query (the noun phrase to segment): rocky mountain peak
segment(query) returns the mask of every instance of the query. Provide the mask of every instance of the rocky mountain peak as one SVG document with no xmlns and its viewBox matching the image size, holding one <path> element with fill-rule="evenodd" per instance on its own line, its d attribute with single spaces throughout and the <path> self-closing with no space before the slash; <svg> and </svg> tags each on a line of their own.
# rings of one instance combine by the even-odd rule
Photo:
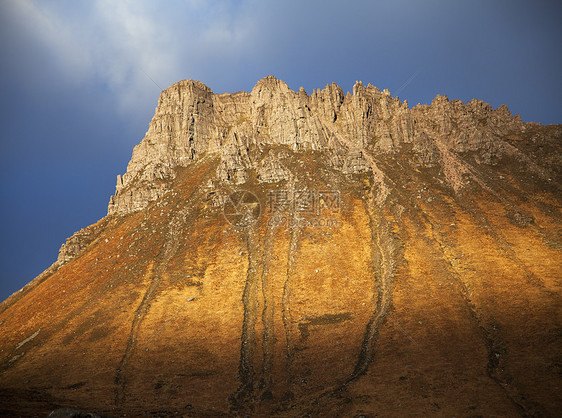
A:
<svg viewBox="0 0 562 418">
<path fill-rule="evenodd" d="M 524 123 L 505 106 L 495 109 L 478 99 L 466 103 L 439 95 L 430 104 L 410 107 L 387 91 L 357 82 L 348 95 L 334 83 L 308 94 L 270 76 L 259 81 L 251 92 L 215 94 L 200 81 L 183 80 L 163 91 L 145 137 L 134 149 L 126 173 L 119 177 L 105 217 L 68 238 L 54 264 L 0 306 L 0 416 L 46 416 L 49 410 L 71 407 L 105 416 L 391 416 L 556 416 L 560 408 L 561 287 L 562 127 Z M 81 414 L 73 410 L 57 410 L 53 414 Z"/>
<path fill-rule="evenodd" d="M 167 191 L 178 167 L 184 167 L 205 156 L 213 155 L 221 160 L 216 173 L 220 180 L 237 184 L 247 181 L 249 170 L 257 170 L 261 181 L 281 181 L 289 176 L 290 170 L 272 162 L 271 157 L 264 162 L 261 153 L 248 150 L 262 150 L 266 147 L 286 146 L 293 152 L 322 150 L 329 154 L 334 168 L 340 170 L 363 171 L 367 165 L 350 163 L 354 158 L 350 153 L 366 148 L 375 153 L 395 153 L 410 147 L 421 164 L 433 164 L 444 161 L 442 153 L 475 151 L 483 161 L 490 162 L 494 156 L 506 151 L 500 137 L 524 128 L 519 116 L 513 117 L 505 105 L 493 110 L 489 104 L 476 100 L 466 103 L 456 100 L 451 102 L 445 95 L 437 95 L 430 105 L 419 105 L 411 109 L 387 90 L 382 91 L 371 85 L 364 86 L 360 80 L 355 83 L 352 94 L 345 96 L 343 90 L 333 83 L 308 95 L 304 89 L 295 92 L 284 82 L 270 75 L 258 81 L 250 93 L 244 92 L 216 95 L 202 82 L 191 80 L 179 81 L 161 93 L 155 113 L 145 137 L 135 149 L 125 174 L 118 177 L 115 195 L 110 200 L 107 214 L 124 214 L 140 210 Z"/>
<path fill-rule="evenodd" d="M 252 90 L 252 96 L 259 97 L 263 95 L 272 94 L 285 94 L 289 93 L 295 94 L 284 81 L 277 79 L 274 75 L 270 75 L 265 77 L 258 81 Z"/>
</svg>

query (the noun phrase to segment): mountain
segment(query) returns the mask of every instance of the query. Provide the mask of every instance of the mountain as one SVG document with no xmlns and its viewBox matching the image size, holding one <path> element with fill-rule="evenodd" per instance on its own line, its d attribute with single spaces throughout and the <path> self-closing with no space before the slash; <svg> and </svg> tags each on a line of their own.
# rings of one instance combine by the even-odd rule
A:
<svg viewBox="0 0 562 418">
<path fill-rule="evenodd" d="M 181 81 L 163 91 L 145 137 L 135 148 L 125 174 L 117 177 L 116 193 L 110 200 L 106 217 L 72 235 L 61 248 L 57 262 L 0 306 L 0 413 L 16 416 L 45 415 L 51 410 L 66 407 L 108 416 L 134 415 L 237 416 L 555 416 L 562 408 L 562 324 L 561 125 L 542 126 L 513 117 L 505 105 L 495 109 L 478 99 L 465 103 L 438 95 L 430 105 L 409 106 L 385 91 L 358 82 L 347 95 L 334 83 L 314 92 L 294 91 L 271 75 L 259 81 L 250 93 L 216 94 L 199 81 Z"/>
</svg>

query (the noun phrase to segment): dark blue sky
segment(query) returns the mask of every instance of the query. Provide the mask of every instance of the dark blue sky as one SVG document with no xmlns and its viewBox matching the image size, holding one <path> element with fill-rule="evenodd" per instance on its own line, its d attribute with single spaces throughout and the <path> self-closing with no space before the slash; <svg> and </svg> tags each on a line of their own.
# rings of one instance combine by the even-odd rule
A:
<svg viewBox="0 0 562 418">
<path fill-rule="evenodd" d="M 161 90 L 145 75 L 147 74 L 162 88 L 187 77 L 201 80 L 216 92 L 250 90 L 259 79 L 270 73 L 286 81 L 293 90 L 302 86 L 309 92 L 334 81 L 349 91 L 357 79 L 386 89 L 413 104 L 431 102 L 437 93 L 466 101 L 478 97 L 496 107 L 504 103 L 525 121 L 559 124 L 562 120 L 562 33 L 560 1 L 365 1 L 263 1 L 108 1 L 3 0 L 0 4 L 0 264 L 0 301 L 24 285 L 55 261 L 60 244 L 75 231 L 105 217 L 108 198 L 114 191 L 116 175 L 124 172 L 134 146 L 143 138 Z"/>
</svg>

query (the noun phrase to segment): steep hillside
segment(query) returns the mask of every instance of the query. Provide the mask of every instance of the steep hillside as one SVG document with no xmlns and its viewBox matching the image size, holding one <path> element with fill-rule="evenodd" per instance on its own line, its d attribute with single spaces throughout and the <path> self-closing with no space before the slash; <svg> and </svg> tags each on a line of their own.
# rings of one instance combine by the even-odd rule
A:
<svg viewBox="0 0 562 418">
<path fill-rule="evenodd" d="M 71 407 L 103 415 L 270 416 L 556 416 L 562 408 L 562 302 L 561 145 L 562 127 L 523 123 L 504 106 L 494 109 L 482 101 L 459 102 L 438 95 L 431 105 L 409 106 L 386 92 L 358 82 L 347 96 L 335 83 L 312 93 L 294 92 L 272 76 L 259 81 L 252 91 L 217 95 L 200 82 L 182 81 L 163 91 L 146 136 L 134 150 L 126 173 L 119 177 L 105 218 L 73 235 L 62 247 L 57 262 L 0 306 L 0 413 L 16 416 L 43 415 L 56 408 Z"/>
</svg>

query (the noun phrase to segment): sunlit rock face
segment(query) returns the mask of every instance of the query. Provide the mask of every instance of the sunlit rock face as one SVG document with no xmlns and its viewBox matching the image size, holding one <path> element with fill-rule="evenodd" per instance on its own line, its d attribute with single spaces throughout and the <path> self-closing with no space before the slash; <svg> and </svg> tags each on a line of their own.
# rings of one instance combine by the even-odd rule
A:
<svg viewBox="0 0 562 418">
<path fill-rule="evenodd" d="M 369 171 L 369 164 L 362 158 L 361 149 L 368 149 L 373 155 L 394 154 L 410 146 L 422 166 L 443 165 L 448 173 L 445 178 L 456 189 L 463 187 L 455 177 L 466 173 L 450 161 L 450 152 L 474 152 L 482 162 L 491 163 L 492 159 L 506 153 L 501 138 L 524 128 L 520 118 L 512 116 L 505 105 L 493 111 L 488 104 L 475 100 L 465 104 L 459 101 L 449 101 L 446 96 L 437 96 L 430 106 L 420 105 L 410 110 L 408 104 L 390 96 L 387 90 L 381 93 L 376 87 L 356 83 L 351 94 L 346 95 L 335 83 L 308 95 L 302 88 L 297 92 L 292 91 L 284 82 L 270 76 L 259 81 L 251 92 L 215 95 L 205 84 L 190 80 L 179 82 L 162 92 L 155 114 L 145 138 L 135 148 L 126 173 L 118 178 L 115 196 L 110 199 L 108 214 L 125 214 L 142 209 L 168 191 L 177 167 L 186 167 L 204 156 L 216 156 L 221 159 L 216 175 L 221 181 L 241 184 L 247 181 L 251 170 L 259 170 L 261 182 L 288 180 L 291 171 L 263 158 L 263 148 L 283 146 L 294 152 L 322 151 L 331 156 L 331 164 L 334 169 L 347 173 Z"/>
<path fill-rule="evenodd" d="M 40 415 L 63 407 L 108 416 L 130 415 L 245 416 L 554 416 L 560 410 L 561 248 L 561 127 L 523 123 L 504 106 L 496 108 L 477 100 L 465 103 L 438 95 L 431 104 L 411 107 L 383 90 L 357 82 L 350 94 L 333 84 L 308 94 L 270 76 L 259 81 L 251 91 L 217 95 L 199 81 L 182 81 L 163 91 L 145 137 L 135 148 L 125 174 L 120 175 L 105 218 L 75 233 L 61 248 L 57 262 L 0 306 L 0 414 L 17 416 Z"/>
</svg>

